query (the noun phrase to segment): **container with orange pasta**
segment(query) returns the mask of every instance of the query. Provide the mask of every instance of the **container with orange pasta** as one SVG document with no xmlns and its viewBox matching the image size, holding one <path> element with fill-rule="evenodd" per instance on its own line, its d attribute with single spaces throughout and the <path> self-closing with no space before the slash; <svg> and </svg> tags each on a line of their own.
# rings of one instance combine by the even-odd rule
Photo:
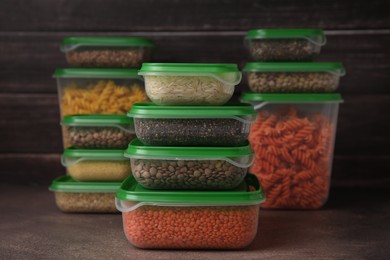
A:
<svg viewBox="0 0 390 260">
<path fill-rule="evenodd" d="M 137 183 L 133 176 L 128 177 L 122 184 L 116 195 L 116 208 L 122 212 L 124 232 L 130 243 L 138 248 L 161 249 L 239 249 L 248 246 L 254 239 L 256 235 L 259 217 L 259 206 L 265 199 L 264 195 L 257 178 L 253 175 L 247 175 L 239 187 L 234 190 L 222 191 L 151 190 L 145 189 Z"/>
<path fill-rule="evenodd" d="M 133 69 L 117 69 L 95 68 L 71 68 L 67 69 L 57 69 L 53 75 L 57 80 L 61 118 L 65 116 L 83 114 L 126 114 L 130 109 L 134 103 L 148 100 L 145 93 L 143 80 L 137 74 L 137 70 Z"/>
<path fill-rule="evenodd" d="M 338 110 L 339 105 L 342 101 L 340 94 L 261 94 L 248 92 L 243 94 L 242 101 L 252 103 L 258 113 L 258 121 L 251 126 L 249 140 L 255 153 L 255 161 L 251 168 L 251 172 L 257 175 L 261 182 L 267 196 L 267 200 L 262 206 L 263 208 L 284 209 L 319 209 L 326 203 L 329 192 Z"/>
</svg>

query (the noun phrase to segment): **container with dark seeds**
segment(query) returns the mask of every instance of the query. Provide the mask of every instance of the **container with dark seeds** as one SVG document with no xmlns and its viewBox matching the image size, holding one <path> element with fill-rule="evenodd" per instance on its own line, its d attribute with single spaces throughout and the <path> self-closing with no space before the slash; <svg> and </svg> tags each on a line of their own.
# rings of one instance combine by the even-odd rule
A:
<svg viewBox="0 0 390 260">
<path fill-rule="evenodd" d="M 240 146 L 245 144 L 248 137 L 250 125 L 257 119 L 253 107 L 247 104 L 236 103 L 223 106 L 157 106 L 152 103 L 139 103 L 134 105 L 128 115 L 134 118 L 135 133 L 141 142 L 148 145 L 165 146 Z"/>
<path fill-rule="evenodd" d="M 319 55 L 322 46 L 326 44 L 326 38 L 322 31 L 317 29 L 257 29 L 248 31 L 245 40 L 245 42 L 253 59 L 257 61 L 311 61 Z"/>
<path fill-rule="evenodd" d="M 61 123 L 64 127 L 64 144 L 66 148 L 67 145 L 80 149 L 126 149 L 130 141 L 135 138 L 133 120 L 125 115 L 78 115 L 74 116 L 65 116 Z"/>
<path fill-rule="evenodd" d="M 130 144 L 124 156 L 130 158 L 133 175 L 139 184 L 146 188 L 153 189 L 174 189 L 223 190 L 236 188 L 241 183 L 253 161 L 253 153 L 247 141 L 244 146 L 234 147 L 196 147 L 148 146 L 141 143 L 139 139 L 135 139 Z"/>
</svg>

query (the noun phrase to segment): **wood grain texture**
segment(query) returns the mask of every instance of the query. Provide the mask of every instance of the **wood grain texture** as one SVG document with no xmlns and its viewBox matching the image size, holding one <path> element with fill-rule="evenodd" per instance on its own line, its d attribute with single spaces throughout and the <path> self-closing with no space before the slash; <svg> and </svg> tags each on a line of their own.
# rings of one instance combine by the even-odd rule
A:
<svg viewBox="0 0 390 260">
<path fill-rule="evenodd" d="M 56 93 L 56 83 L 52 76 L 55 68 L 67 66 L 64 54 L 59 51 L 59 44 L 62 38 L 70 34 L 63 33 L 53 34 L 47 33 L 39 34 L 35 33 L 7 34 L 0 34 L 0 93 Z M 348 74 L 341 79 L 341 84 L 339 89 L 341 93 L 380 94 L 390 94 L 389 84 L 390 80 L 390 47 L 390 34 L 358 34 L 332 35 L 328 36 L 328 44 L 324 47 L 319 61 L 338 61 L 344 64 Z M 241 67 L 250 60 L 243 43 L 243 35 L 238 36 L 229 34 L 215 35 L 201 33 L 185 35 L 158 35 L 150 34 L 150 38 L 154 39 L 159 47 L 155 51 L 154 60 L 162 62 L 222 62 L 237 63 Z M 245 82 L 240 86 L 239 91 L 245 90 Z"/>
<path fill-rule="evenodd" d="M 59 122 L 59 117 L 57 97 L 55 94 L 19 94 L 15 95 L 7 94 L 0 94 L 0 143 L 0 153 L 60 153 L 62 150 L 61 130 Z M 384 111 L 390 111 L 390 95 L 371 95 L 367 96 L 353 95 L 347 95 L 344 97 L 345 101 L 340 107 L 335 153 L 337 155 L 387 155 L 390 142 L 388 135 L 390 131 L 390 120 L 388 120 L 388 114 Z"/>
<path fill-rule="evenodd" d="M 359 1 L 346 0 L 342 1 L 326 1 L 304 0 L 289 2 L 278 0 L 265 0 L 261 1 L 251 0 L 199 0 L 195 1 L 191 0 L 172 1 L 168 0 L 134 0 L 130 1 L 114 0 L 110 1 L 96 0 L 53 1 L 49 0 L 30 1 L 16 0 L 2 0 L 0 6 L 0 31 L 141 31 L 197 31 L 220 30 L 246 30 L 251 28 L 284 27 L 316 27 L 328 29 L 357 29 L 388 28 L 390 21 L 388 13 L 390 2 L 385 0 Z"/>
</svg>

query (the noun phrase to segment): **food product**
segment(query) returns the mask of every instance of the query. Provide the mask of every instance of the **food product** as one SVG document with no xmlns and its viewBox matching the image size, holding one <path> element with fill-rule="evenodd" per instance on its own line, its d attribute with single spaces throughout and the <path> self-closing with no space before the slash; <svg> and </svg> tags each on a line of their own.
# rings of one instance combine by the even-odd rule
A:
<svg viewBox="0 0 390 260">
<path fill-rule="evenodd" d="M 78 149 L 125 149 L 131 140 L 135 138 L 134 126 L 133 125 L 133 120 L 125 115 L 78 115 L 76 116 L 65 116 L 61 123 L 64 127 L 65 125 L 64 137 L 69 145 Z"/>
<path fill-rule="evenodd" d="M 118 37 L 66 37 L 61 44 L 61 50 L 66 53 L 67 60 L 70 65 L 77 67 L 112 67 L 110 68 L 121 67 L 138 68 L 144 62 L 150 59 L 152 46 L 154 48 L 154 43 L 150 40 L 142 38 Z"/>
<path fill-rule="evenodd" d="M 69 176 L 61 176 L 54 180 L 48 190 L 54 191 L 55 195 L 56 203 L 59 209 L 64 212 L 103 213 L 110 213 L 117 212 L 115 205 L 115 192 L 119 187 L 121 183 L 117 182 L 76 182 Z"/>
<path fill-rule="evenodd" d="M 326 38 L 321 30 L 305 29 L 262 29 L 260 30 L 251 30 L 247 32 L 246 41 L 252 58 L 257 61 L 312 61 L 320 52 L 321 48 L 326 42 Z"/>
<path fill-rule="evenodd" d="M 130 144 L 125 154 L 130 159 L 134 177 L 142 186 L 151 189 L 232 189 L 238 186 L 245 177 L 248 168 L 253 162 L 253 153 L 248 143 L 246 145 L 238 147 L 198 147 L 150 146 L 144 145 L 138 139 L 134 139 Z"/>
<path fill-rule="evenodd" d="M 69 148 L 64 150 L 62 159 L 62 163 L 67 169 L 68 174 L 78 181 L 122 181 L 131 174 L 131 168 L 129 162 L 123 157 L 123 150 L 81 150 Z"/>
<path fill-rule="evenodd" d="M 336 90 L 339 84 L 339 78 L 345 74 L 344 69 L 341 64 L 335 63 L 304 63 L 247 63 L 244 69 L 247 73 L 247 78 L 249 87 L 252 91 L 262 93 L 302 93 L 331 92 Z"/>
<path fill-rule="evenodd" d="M 245 93 L 242 98 L 248 101 L 257 99 L 258 102 L 253 104 L 258 108 L 259 118 L 257 122 L 252 125 L 249 138 L 251 145 L 255 152 L 255 161 L 250 170 L 259 177 L 268 199 L 261 207 L 268 208 L 283 208 L 314 209 L 322 207 L 327 199 L 329 191 L 336 123 L 337 119 L 338 104 L 342 101 L 338 94 L 265 94 Z"/>
<path fill-rule="evenodd" d="M 143 143 L 148 145 L 173 146 L 240 146 L 246 143 L 249 132 L 249 127 L 252 122 L 256 120 L 256 113 L 251 105 L 239 103 L 222 106 L 157 106 L 151 103 L 136 103 L 127 115 L 134 118 L 134 125 L 137 136 Z"/>
<path fill-rule="evenodd" d="M 78 212 L 101 213 L 108 213 L 112 212 L 113 213 L 118 212 L 115 206 L 115 192 L 111 192 L 107 193 L 105 192 L 55 192 L 55 197 L 57 205 L 61 211 L 66 212 Z"/>
<path fill-rule="evenodd" d="M 247 168 L 237 167 L 226 161 L 220 160 L 196 160 L 192 161 L 178 160 L 152 160 L 134 159 L 132 162 L 133 173 L 136 179 L 142 186 L 153 189 L 229 189 L 234 188 L 240 183 L 247 173 Z"/>
<path fill-rule="evenodd" d="M 144 75 L 146 93 L 151 100 L 158 105 L 200 105 L 209 106 L 222 105 L 229 101 L 233 94 L 235 87 L 241 80 L 241 74 L 235 64 L 207 64 L 167 63 L 144 63 L 138 75 Z"/>
<path fill-rule="evenodd" d="M 137 247 L 144 248 L 208 249 L 239 249 L 247 246 L 254 240 L 257 230 L 259 204 L 265 200 L 257 179 L 252 175 L 248 175 L 242 186 L 234 190 L 224 191 L 205 191 L 201 192 L 191 191 L 157 191 L 144 189 L 138 185 L 132 176 L 125 180 L 116 195 L 116 205 L 123 215 L 123 225 L 126 236 L 130 243 Z"/>
</svg>

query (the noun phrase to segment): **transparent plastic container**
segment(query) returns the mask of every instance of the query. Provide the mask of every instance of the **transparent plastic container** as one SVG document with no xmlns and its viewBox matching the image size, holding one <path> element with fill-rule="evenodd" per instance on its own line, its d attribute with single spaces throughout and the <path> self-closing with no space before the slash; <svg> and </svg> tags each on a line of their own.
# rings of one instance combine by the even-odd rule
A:
<svg viewBox="0 0 390 260">
<path fill-rule="evenodd" d="M 239 103 L 233 103 L 223 106 L 158 106 L 151 103 L 136 103 L 128 114 L 128 116 L 134 118 L 134 125 L 136 134 L 142 143 L 149 145 L 162 146 L 243 146 L 247 141 L 250 126 L 256 119 L 256 113 L 251 105 Z"/>
<path fill-rule="evenodd" d="M 67 61 L 71 66 L 78 67 L 102 67 L 115 68 L 119 67 L 128 68 L 139 68 L 143 62 L 149 61 L 154 44 L 151 40 L 143 38 L 121 37 L 66 37 L 62 42 L 60 50 L 65 53 Z"/>
<path fill-rule="evenodd" d="M 71 115 L 90 114 L 126 114 L 131 108 L 134 103 L 139 102 L 148 101 L 147 97 L 145 93 L 143 80 L 137 74 L 137 70 L 127 69 L 77 68 L 71 69 L 56 69 L 54 76 L 57 80 L 58 91 L 61 119 L 65 116 Z"/>
<path fill-rule="evenodd" d="M 79 115 L 75 116 L 65 116 L 61 123 L 65 130 L 63 135 L 65 140 L 64 143 L 65 148 L 71 147 L 79 149 L 126 149 L 131 140 L 136 137 L 134 127 L 133 120 L 125 115 Z"/>
<path fill-rule="evenodd" d="M 125 180 L 116 194 L 116 205 L 118 210 L 122 212 L 124 232 L 129 242 L 136 247 L 153 249 L 239 249 L 248 246 L 255 238 L 257 231 L 259 211 L 259 206 L 265 199 L 261 188 L 256 177 L 252 175 L 248 175 L 240 187 L 235 190 L 225 191 L 205 191 L 201 192 L 181 191 L 162 191 L 148 190 L 140 187 L 132 176 Z"/>
<path fill-rule="evenodd" d="M 223 190 L 236 188 L 244 178 L 248 169 L 253 162 L 253 153 L 248 143 L 244 146 L 236 147 L 184 147 L 162 146 L 147 146 L 142 144 L 138 139 L 134 139 L 129 145 L 128 149 L 125 153 L 125 157 L 130 158 L 133 174 L 138 183 L 146 188 L 153 189 L 164 189 Z"/>
<path fill-rule="evenodd" d="M 123 155 L 124 150 L 86 150 L 68 148 L 64 150 L 62 157 L 62 165 L 67 168 L 67 172 L 75 181 L 109 181 L 118 182 L 122 181 L 131 174 L 131 168 L 129 162 Z"/>
<path fill-rule="evenodd" d="M 145 82 L 145 88 L 148 96 L 156 105 L 177 105 L 184 106 L 188 105 L 213 106 L 218 106 L 227 103 L 231 98 L 235 90 L 235 86 L 239 84 L 241 80 L 241 74 L 236 64 L 208 64 L 186 63 L 143 63 L 138 75 L 143 75 Z"/>
<path fill-rule="evenodd" d="M 243 70 L 246 75 L 248 84 L 251 91 L 259 93 L 321 93 L 334 92 L 339 86 L 340 77 L 345 75 L 345 70 L 341 63 L 288 62 L 284 63 L 276 63 L 268 62 L 262 63 L 258 62 L 256 63 L 247 63 Z"/>
<path fill-rule="evenodd" d="M 327 202 L 329 191 L 339 104 L 343 101 L 339 94 L 269 94 L 243 93 L 242 100 L 253 104 L 258 113 L 258 121 L 252 125 L 249 138 L 250 143 L 255 153 L 255 160 L 250 170 L 259 177 L 268 200 L 262 205 L 263 208 L 282 209 L 319 209 Z"/>
<path fill-rule="evenodd" d="M 61 211 L 69 213 L 118 213 L 115 206 L 115 193 L 122 183 L 118 182 L 76 182 L 69 176 L 61 176 L 53 181 L 49 189 L 54 192 L 57 206 Z"/>
<path fill-rule="evenodd" d="M 255 29 L 247 32 L 247 36 L 245 38 L 245 43 L 252 57 L 256 61 L 262 61 L 266 62 L 271 61 L 311 61 L 318 56 L 322 48 L 326 43 L 326 38 L 322 31 L 317 29 Z"/>
</svg>

